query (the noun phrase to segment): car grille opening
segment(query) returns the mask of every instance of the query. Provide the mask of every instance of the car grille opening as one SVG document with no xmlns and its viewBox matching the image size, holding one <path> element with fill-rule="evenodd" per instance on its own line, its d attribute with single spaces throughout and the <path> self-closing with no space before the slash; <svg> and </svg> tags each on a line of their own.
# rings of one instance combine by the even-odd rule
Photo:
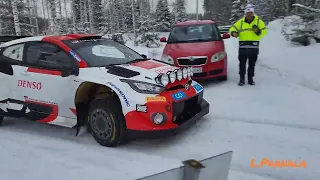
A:
<svg viewBox="0 0 320 180">
<path fill-rule="evenodd" d="M 205 57 L 201 57 L 203 58 L 195 58 L 192 60 L 191 60 L 188 58 L 178 58 L 177 60 L 179 65 L 183 66 L 194 65 L 202 65 L 206 64 L 207 58 Z"/>
<path fill-rule="evenodd" d="M 178 125 L 182 124 L 187 121 L 201 111 L 201 101 L 203 97 L 203 92 L 202 92 L 198 94 L 198 95 L 184 101 L 178 102 L 173 103 L 173 123 Z"/>
</svg>

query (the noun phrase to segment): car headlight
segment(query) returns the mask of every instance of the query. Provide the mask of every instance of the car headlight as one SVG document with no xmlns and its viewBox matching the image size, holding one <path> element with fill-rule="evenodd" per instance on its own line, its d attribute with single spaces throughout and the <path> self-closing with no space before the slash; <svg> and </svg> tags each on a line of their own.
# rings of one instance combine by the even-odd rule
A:
<svg viewBox="0 0 320 180">
<path fill-rule="evenodd" d="M 167 74 L 163 74 L 160 79 L 160 83 L 164 86 L 168 85 L 169 83 L 169 76 Z"/>
<path fill-rule="evenodd" d="M 184 79 L 188 78 L 188 68 L 183 68 L 182 73 L 183 71 L 183 77 Z"/>
<path fill-rule="evenodd" d="M 182 80 L 183 76 L 183 73 L 181 69 L 177 70 L 177 78 L 179 81 Z"/>
<path fill-rule="evenodd" d="M 141 93 L 150 94 L 158 94 L 162 92 L 165 88 L 162 86 L 161 86 L 154 84 L 140 81 L 124 79 L 121 79 L 121 82 L 125 82 L 128 83 L 131 88 L 137 92 Z"/>
<path fill-rule="evenodd" d="M 170 72 L 169 74 L 170 82 L 173 83 L 175 82 L 177 78 L 176 77 L 176 72 Z"/>
<path fill-rule="evenodd" d="M 225 59 L 226 55 L 226 53 L 224 52 L 219 52 L 215 54 L 214 54 L 211 59 L 211 62 L 215 62 Z"/>
<path fill-rule="evenodd" d="M 174 61 L 172 57 L 168 55 L 164 54 L 163 54 L 161 58 L 161 62 L 162 61 L 169 64 L 174 65 Z"/>
</svg>

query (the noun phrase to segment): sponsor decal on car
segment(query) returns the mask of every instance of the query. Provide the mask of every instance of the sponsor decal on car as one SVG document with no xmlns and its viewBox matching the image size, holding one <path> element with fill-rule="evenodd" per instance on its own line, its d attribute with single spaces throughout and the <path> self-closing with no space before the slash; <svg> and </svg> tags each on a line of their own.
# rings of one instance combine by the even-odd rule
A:
<svg viewBox="0 0 320 180">
<path fill-rule="evenodd" d="M 138 105 L 137 103 L 136 108 L 137 113 L 138 112 L 142 112 L 146 113 L 147 111 L 147 106 L 145 105 Z"/>
<path fill-rule="evenodd" d="M 202 91 L 203 91 L 203 87 L 199 84 L 197 84 L 193 86 L 197 94 L 198 93 Z"/>
<path fill-rule="evenodd" d="M 42 88 L 42 83 L 40 82 L 35 82 L 22 80 L 18 80 L 18 87 L 21 87 L 29 89 L 41 90 Z"/>
<path fill-rule="evenodd" d="M 79 63 L 81 60 L 81 59 L 74 51 L 70 50 L 69 52 Z"/>
<path fill-rule="evenodd" d="M 172 71 L 178 68 L 171 66 L 167 66 L 167 67 L 155 70 L 156 73 L 161 74 L 165 73 L 169 71 Z"/>
<path fill-rule="evenodd" d="M 165 66 L 166 65 L 158 62 L 152 61 L 143 61 L 141 62 L 132 63 L 129 65 L 135 66 L 146 69 L 149 69 L 147 70 L 157 68 Z"/>
<path fill-rule="evenodd" d="M 149 102 L 166 102 L 166 98 L 162 96 L 156 96 L 154 97 L 146 97 L 146 101 Z"/>
<path fill-rule="evenodd" d="M 178 92 L 173 94 L 172 95 L 173 99 L 177 101 L 178 100 L 179 100 L 183 99 L 187 97 L 185 93 L 181 91 Z"/>
<path fill-rule="evenodd" d="M 123 90 L 119 90 L 121 89 L 117 87 L 117 86 L 110 82 L 107 82 L 108 86 L 109 85 L 118 91 L 120 95 L 123 99 L 125 102 L 127 107 L 130 107 L 130 105 L 129 101 L 126 97 L 122 91 Z"/>
</svg>

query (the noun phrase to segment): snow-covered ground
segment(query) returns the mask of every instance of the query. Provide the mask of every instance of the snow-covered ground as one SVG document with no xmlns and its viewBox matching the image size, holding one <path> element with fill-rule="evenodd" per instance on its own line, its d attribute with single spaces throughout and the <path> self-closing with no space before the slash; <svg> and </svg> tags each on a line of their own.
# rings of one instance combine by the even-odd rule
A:
<svg viewBox="0 0 320 180">
<path fill-rule="evenodd" d="M 193 158 L 199 159 L 229 150 L 234 150 L 229 180 L 318 180 L 320 176 L 320 170 L 318 164 L 320 160 L 320 110 L 320 86 L 319 55 L 320 45 L 314 45 L 307 47 L 300 47 L 289 45 L 279 33 L 279 20 L 269 25 L 269 33 L 261 43 L 261 52 L 256 69 L 256 86 L 237 87 L 238 78 L 237 39 L 229 39 L 225 41 L 229 59 L 229 78 L 228 82 L 218 83 L 213 82 L 205 84 L 205 98 L 211 103 L 210 114 L 194 127 L 174 137 L 163 139 L 134 141 L 118 148 L 106 148 L 99 146 L 89 135 L 84 134 L 79 137 L 74 137 L 74 131 L 64 128 L 26 122 L 18 120 L 6 121 L 4 126 L 0 128 L 0 180 L 14 180 L 63 179 L 76 180 L 93 179 L 98 180 L 136 178 L 142 173 L 146 175 L 175 166 L 182 160 Z M 269 167 L 257 168 L 250 168 L 250 162 L 253 158 L 257 161 L 266 158 L 273 160 L 305 160 L 308 168 L 273 168 Z M 160 58 L 162 49 L 149 49 L 132 46 L 132 42 L 128 42 L 129 46 L 141 53 L 150 55 L 155 58 Z"/>
</svg>

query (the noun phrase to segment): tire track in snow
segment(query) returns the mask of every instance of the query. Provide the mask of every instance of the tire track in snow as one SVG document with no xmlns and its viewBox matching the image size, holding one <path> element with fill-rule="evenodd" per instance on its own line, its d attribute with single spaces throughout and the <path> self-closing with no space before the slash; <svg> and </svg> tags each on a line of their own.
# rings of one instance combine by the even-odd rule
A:
<svg viewBox="0 0 320 180">
<path fill-rule="evenodd" d="M 234 117 L 219 115 L 212 115 L 212 117 L 216 120 L 225 120 L 239 122 L 247 123 L 252 124 L 260 124 L 274 126 L 290 128 L 300 129 L 307 130 L 320 131 L 320 127 L 303 125 L 304 124 L 295 124 L 283 122 L 280 122 L 275 120 L 265 119 L 252 119 L 244 118 Z"/>
</svg>

